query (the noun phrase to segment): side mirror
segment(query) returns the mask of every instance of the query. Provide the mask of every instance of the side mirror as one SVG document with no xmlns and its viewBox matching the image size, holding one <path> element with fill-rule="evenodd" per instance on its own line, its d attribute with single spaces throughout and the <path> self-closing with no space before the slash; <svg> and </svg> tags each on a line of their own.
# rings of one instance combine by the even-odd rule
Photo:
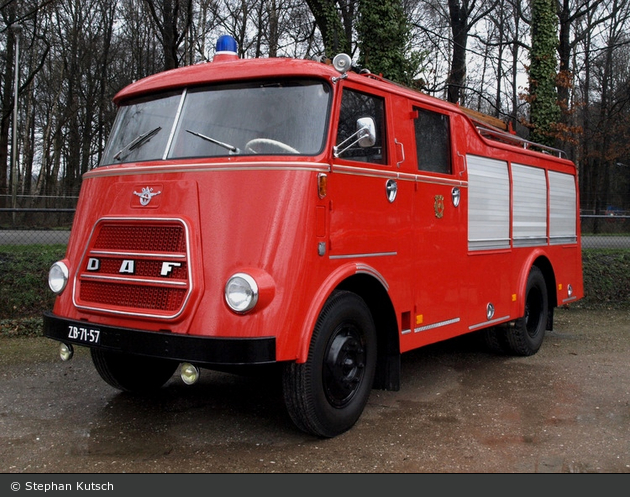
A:
<svg viewBox="0 0 630 497">
<path fill-rule="evenodd" d="M 376 139 L 376 131 L 375 124 L 373 118 L 369 117 L 366 117 L 357 119 L 357 131 L 359 138 L 358 143 L 360 147 L 365 148 L 374 146 Z"/>
<path fill-rule="evenodd" d="M 369 117 L 366 117 L 357 119 L 356 126 L 357 130 L 342 142 L 333 148 L 335 157 L 338 157 L 351 147 L 356 144 L 363 148 L 372 147 L 376 142 L 376 127 L 373 118 Z M 351 143 L 347 144 L 350 140 L 354 140 Z"/>
</svg>

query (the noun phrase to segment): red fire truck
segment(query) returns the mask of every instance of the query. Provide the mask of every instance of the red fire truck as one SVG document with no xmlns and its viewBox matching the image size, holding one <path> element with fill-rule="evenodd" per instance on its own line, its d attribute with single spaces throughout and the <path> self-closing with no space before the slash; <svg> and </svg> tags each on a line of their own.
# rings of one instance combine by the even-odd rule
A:
<svg viewBox="0 0 630 497">
<path fill-rule="evenodd" d="M 74 346 L 89 346 L 95 368 L 106 383 L 125 391 L 142 392 L 163 387 L 178 370 L 184 382 L 193 383 L 203 369 L 228 371 L 272 365 L 282 370 L 282 384 L 287 411 L 298 428 L 319 437 L 333 437 L 353 427 L 364 409 L 372 388 L 396 390 L 401 386 L 400 355 L 406 351 L 475 331 L 496 350 L 521 357 L 536 353 L 553 322 L 553 308 L 573 303 L 583 296 L 577 169 L 560 151 L 531 143 L 456 106 L 392 83 L 366 71 L 354 71 L 349 56 L 339 55 L 331 63 L 281 58 L 240 60 L 231 39 L 222 36 L 213 61 L 160 73 L 129 85 L 114 97 L 119 109 L 100 167 L 85 174 L 66 256 L 51 267 L 48 284 L 57 295 L 54 309 L 44 315 L 45 335 L 61 342 L 61 359 L 71 359 Z"/>
</svg>

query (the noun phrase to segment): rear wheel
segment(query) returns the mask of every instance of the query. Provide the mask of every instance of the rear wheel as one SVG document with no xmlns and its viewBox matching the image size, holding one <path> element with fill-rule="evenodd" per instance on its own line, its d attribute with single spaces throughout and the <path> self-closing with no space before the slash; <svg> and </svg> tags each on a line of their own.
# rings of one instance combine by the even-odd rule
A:
<svg viewBox="0 0 630 497">
<path fill-rule="evenodd" d="M 333 293 L 326 303 L 317 321 L 312 337 L 307 361 L 303 364 L 291 363 L 285 366 L 283 373 L 283 387 L 285 402 L 290 416 L 298 428 L 310 434 L 325 438 L 333 437 L 344 432 L 353 426 L 361 415 L 369 397 L 373 382 L 377 355 L 375 326 L 369 309 L 361 297 L 351 292 L 339 291 Z"/>
<path fill-rule="evenodd" d="M 523 316 L 516 320 L 513 327 L 506 333 L 507 345 L 509 351 L 515 355 L 528 356 L 535 354 L 541 347 L 545 334 L 547 322 L 548 308 L 549 305 L 547 288 L 544 276 L 538 267 L 533 266 L 529 273 L 526 290 L 525 312 Z"/>
<path fill-rule="evenodd" d="M 138 393 L 144 393 L 156 390 L 163 386 L 172 376 L 178 366 L 177 362 L 164 359 L 153 358 L 97 349 L 91 349 L 92 360 L 97 371 L 103 380 L 112 386 L 123 391 Z"/>
</svg>

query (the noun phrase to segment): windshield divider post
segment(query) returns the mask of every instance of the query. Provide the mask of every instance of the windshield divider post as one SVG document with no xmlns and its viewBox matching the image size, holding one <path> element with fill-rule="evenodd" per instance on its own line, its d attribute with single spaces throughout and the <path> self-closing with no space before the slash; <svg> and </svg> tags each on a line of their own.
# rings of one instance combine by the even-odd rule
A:
<svg viewBox="0 0 630 497">
<path fill-rule="evenodd" d="M 161 160 L 166 160 L 170 152 L 170 151 L 180 117 L 183 108 L 183 104 L 185 100 L 187 93 L 187 89 L 185 88 L 182 93 L 178 107 L 168 140 L 166 145 L 164 154 Z"/>
</svg>

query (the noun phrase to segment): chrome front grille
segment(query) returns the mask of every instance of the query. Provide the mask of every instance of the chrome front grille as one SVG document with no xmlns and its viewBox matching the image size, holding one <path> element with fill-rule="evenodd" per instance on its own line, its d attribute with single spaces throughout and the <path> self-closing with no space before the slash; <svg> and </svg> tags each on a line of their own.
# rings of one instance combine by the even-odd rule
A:
<svg viewBox="0 0 630 497">
<path fill-rule="evenodd" d="M 176 219 L 133 219 L 105 218 L 97 222 L 88 243 L 75 280 L 74 301 L 77 307 L 101 312 L 152 317 L 166 319 L 174 318 L 181 313 L 192 290 L 188 245 L 188 231 L 184 221 Z"/>
</svg>

